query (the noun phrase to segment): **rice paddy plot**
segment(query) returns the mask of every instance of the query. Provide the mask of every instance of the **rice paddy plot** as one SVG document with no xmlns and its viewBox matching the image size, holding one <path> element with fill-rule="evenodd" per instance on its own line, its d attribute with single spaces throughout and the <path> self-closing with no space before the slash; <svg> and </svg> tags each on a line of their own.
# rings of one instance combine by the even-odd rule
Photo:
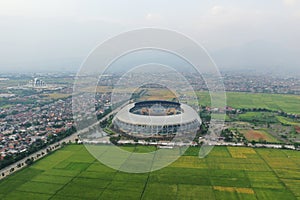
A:
<svg viewBox="0 0 300 200">
<path fill-rule="evenodd" d="M 59 200 L 102 199 L 207 199 L 299 199 L 300 175 L 299 168 L 300 152 L 275 149 L 257 149 L 242 147 L 214 147 L 210 154 L 204 158 L 199 158 L 197 154 L 199 147 L 192 147 L 182 156 L 170 165 L 159 170 L 146 173 L 125 173 L 121 171 L 109 168 L 90 155 L 83 145 L 69 145 L 47 156 L 27 167 L 0 181 L 0 199 L 55 199 Z M 152 151 L 153 147 L 129 146 L 125 150 L 132 152 L 143 152 Z"/>
</svg>

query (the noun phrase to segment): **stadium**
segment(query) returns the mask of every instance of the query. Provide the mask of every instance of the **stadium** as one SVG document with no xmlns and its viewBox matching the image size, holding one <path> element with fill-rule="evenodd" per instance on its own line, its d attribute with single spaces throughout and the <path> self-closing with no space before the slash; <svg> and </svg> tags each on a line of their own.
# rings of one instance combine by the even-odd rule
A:
<svg viewBox="0 0 300 200">
<path fill-rule="evenodd" d="M 191 107 L 187 105 L 176 102 L 157 100 L 155 101 L 143 101 L 129 104 L 122 108 L 116 115 L 113 120 L 114 129 L 118 131 L 127 135 L 139 137 L 167 136 L 173 135 L 181 133 L 188 133 L 197 131 L 200 127 L 201 121 L 196 111 Z"/>
</svg>

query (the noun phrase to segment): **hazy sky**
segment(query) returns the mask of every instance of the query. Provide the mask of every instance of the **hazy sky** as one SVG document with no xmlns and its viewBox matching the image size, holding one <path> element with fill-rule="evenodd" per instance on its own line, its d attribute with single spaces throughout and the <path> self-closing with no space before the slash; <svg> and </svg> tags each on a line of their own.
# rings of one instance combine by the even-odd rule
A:
<svg viewBox="0 0 300 200">
<path fill-rule="evenodd" d="M 273 70 L 280 69 L 296 70 L 300 68 L 299 62 L 300 48 L 300 0 L 191 0 L 187 1 L 177 0 L 109 0 L 105 1 L 99 0 L 0 0 L 0 71 L 19 70 L 56 70 L 71 69 L 76 70 L 90 51 L 103 41 L 119 33 L 133 29 L 145 27 L 155 27 L 172 29 L 188 35 L 203 45 L 213 57 L 220 68 L 251 68 L 255 69 L 265 67 Z"/>
</svg>

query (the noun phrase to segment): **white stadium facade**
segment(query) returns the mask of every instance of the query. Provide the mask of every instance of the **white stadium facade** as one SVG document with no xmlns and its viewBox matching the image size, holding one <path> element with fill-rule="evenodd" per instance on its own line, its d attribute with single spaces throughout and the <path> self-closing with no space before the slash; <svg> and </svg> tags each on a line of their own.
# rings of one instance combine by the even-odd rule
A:
<svg viewBox="0 0 300 200">
<path fill-rule="evenodd" d="M 188 133 L 197 131 L 199 129 L 201 122 L 200 118 L 195 110 L 191 107 L 187 105 L 176 102 L 168 101 L 156 100 L 154 101 L 143 101 L 129 104 L 122 108 L 116 115 L 113 120 L 114 129 L 124 134 L 133 136 L 142 137 L 165 136 L 174 135 L 180 133 Z"/>
</svg>

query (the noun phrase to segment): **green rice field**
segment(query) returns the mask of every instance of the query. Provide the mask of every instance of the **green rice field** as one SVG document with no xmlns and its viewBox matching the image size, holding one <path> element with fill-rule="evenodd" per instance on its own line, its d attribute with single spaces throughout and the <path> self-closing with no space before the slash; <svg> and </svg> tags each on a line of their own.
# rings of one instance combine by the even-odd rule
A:
<svg viewBox="0 0 300 200">
<path fill-rule="evenodd" d="M 273 94 L 257 93 L 230 92 L 226 92 L 227 100 L 227 105 L 237 109 L 244 108 L 264 108 L 277 111 L 277 110 L 281 110 L 288 113 L 300 114 L 300 108 L 299 104 L 300 100 L 300 96 L 298 95 Z M 200 104 L 203 105 L 210 105 L 210 97 L 208 92 L 197 92 L 197 96 L 199 97 Z"/>
<path fill-rule="evenodd" d="M 287 118 L 286 118 L 282 116 L 277 116 L 275 117 L 279 120 L 278 121 L 285 125 L 300 126 L 300 122 Z"/>
<path fill-rule="evenodd" d="M 167 167 L 157 171 L 139 174 L 130 174 L 118 171 L 105 166 L 89 154 L 83 145 L 68 145 L 24 169 L 14 174 L 0 182 L 0 199 L 29 199 L 33 200 L 54 199 L 72 200 L 87 199 L 179 199 L 271 199 L 289 199 L 300 199 L 300 152 L 288 150 L 262 149 L 257 149 L 242 147 L 215 147 L 205 159 L 198 158 L 199 147 L 189 148 L 184 155 Z M 147 152 L 155 150 L 155 147 L 139 146 L 122 147 L 131 152 Z"/>
</svg>

